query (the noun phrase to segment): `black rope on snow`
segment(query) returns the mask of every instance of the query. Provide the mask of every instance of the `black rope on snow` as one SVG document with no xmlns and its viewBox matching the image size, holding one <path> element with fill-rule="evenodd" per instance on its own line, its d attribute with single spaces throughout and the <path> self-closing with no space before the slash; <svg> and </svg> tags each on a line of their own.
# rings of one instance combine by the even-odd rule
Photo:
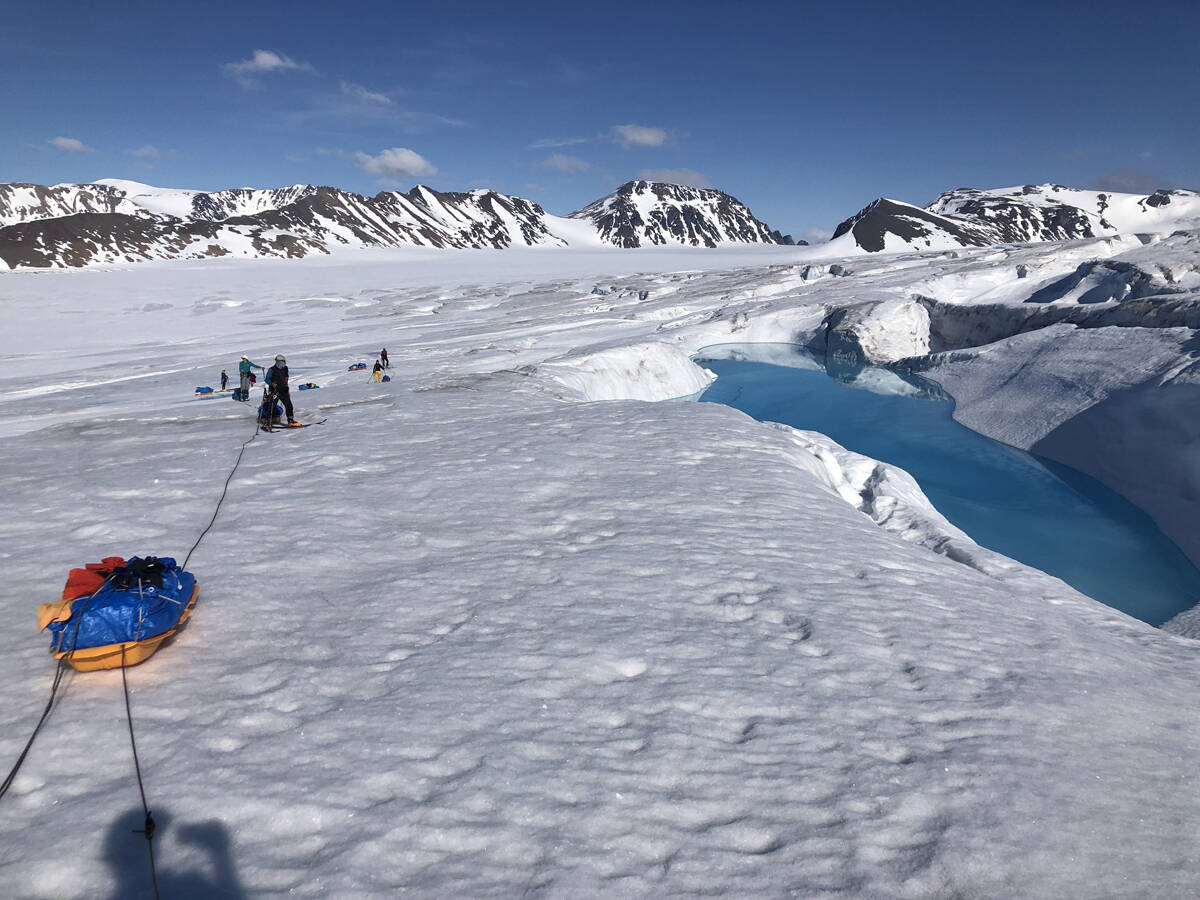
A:
<svg viewBox="0 0 1200 900">
<path fill-rule="evenodd" d="M 138 787 L 144 814 L 144 829 L 135 829 L 134 833 L 143 834 L 147 843 L 154 896 L 156 900 L 160 897 L 152 842 L 155 832 L 155 823 L 147 802 L 134 733 L 131 710 L 130 698 L 125 665 L 125 646 L 123 642 L 121 651 L 122 657 L 121 671 L 128 728 Z"/>
<path fill-rule="evenodd" d="M 58 660 L 58 666 L 52 684 L 49 698 L 43 711 L 32 733 L 14 765 L 0 786 L 0 799 L 5 795 L 14 781 L 34 742 L 50 713 L 67 667 L 65 658 Z"/>
<path fill-rule="evenodd" d="M 14 765 L 0 786 L 0 798 L 4 797 L 14 781 L 43 725 L 48 718 L 54 705 L 57 694 L 69 667 L 68 661 L 70 654 L 74 651 L 83 614 L 95 593 L 86 597 L 75 623 L 69 648 L 59 660 L 46 705 L 32 733 Z"/>
<path fill-rule="evenodd" d="M 58 692 L 69 665 L 70 654 L 74 652 L 83 613 L 95 592 L 87 597 L 77 616 L 70 647 L 59 661 L 46 705 L 30 737 L 11 770 L 0 785 L 0 798 L 4 797 L 13 783 L 35 740 L 51 712 Z M 182 568 L 186 568 L 188 561 L 203 539 L 214 525 L 227 494 L 229 485 L 241 462 L 246 448 L 257 436 L 262 427 L 256 418 L 256 426 L 254 434 L 242 444 L 236 461 L 225 481 L 222 492 L 210 521 L 186 555 Z M 148 826 L 151 832 L 154 824 L 149 820 Z M 143 791 L 143 808 L 145 803 Z"/>
<path fill-rule="evenodd" d="M 261 429 L 261 424 L 256 419 L 256 426 L 254 434 L 243 443 L 235 463 L 225 481 L 222 492 L 210 521 L 201 533 L 186 555 L 181 568 L 186 569 L 190 557 L 213 526 L 219 514 L 220 509 L 226 497 L 229 485 L 241 462 L 246 448 L 257 436 Z"/>
</svg>

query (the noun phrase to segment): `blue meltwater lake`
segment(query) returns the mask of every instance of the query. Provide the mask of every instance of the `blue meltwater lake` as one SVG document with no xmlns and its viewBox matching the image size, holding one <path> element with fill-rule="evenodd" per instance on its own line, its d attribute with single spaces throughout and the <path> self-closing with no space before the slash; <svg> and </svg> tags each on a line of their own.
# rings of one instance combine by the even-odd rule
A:
<svg viewBox="0 0 1200 900">
<path fill-rule="evenodd" d="M 873 367 L 829 368 L 802 348 L 786 345 L 723 345 L 698 352 L 695 360 L 719 376 L 698 399 L 729 405 L 759 419 L 823 433 L 852 451 L 901 467 L 912 475 L 938 510 L 979 544 L 1058 577 L 1086 595 L 1155 626 L 1200 602 L 1200 572 L 1144 512 L 1087 475 L 981 436 L 952 419 L 953 402 L 931 382 Z"/>
</svg>

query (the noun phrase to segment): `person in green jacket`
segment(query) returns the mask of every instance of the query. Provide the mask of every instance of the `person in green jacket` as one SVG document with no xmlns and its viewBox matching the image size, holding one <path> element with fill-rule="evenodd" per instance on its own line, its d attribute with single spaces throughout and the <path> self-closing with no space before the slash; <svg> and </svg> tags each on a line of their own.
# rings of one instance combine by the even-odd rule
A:
<svg viewBox="0 0 1200 900">
<path fill-rule="evenodd" d="M 249 397 L 250 377 L 252 369 L 256 368 L 265 372 L 265 367 L 251 362 L 247 356 L 243 355 L 239 364 L 241 398 L 247 401 Z"/>
</svg>

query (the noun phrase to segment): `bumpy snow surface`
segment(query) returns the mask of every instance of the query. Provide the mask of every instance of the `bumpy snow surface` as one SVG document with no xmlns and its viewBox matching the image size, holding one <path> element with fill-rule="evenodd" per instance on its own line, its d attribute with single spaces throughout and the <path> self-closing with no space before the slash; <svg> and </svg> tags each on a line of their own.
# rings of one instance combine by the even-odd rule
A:
<svg viewBox="0 0 1200 900">
<path fill-rule="evenodd" d="M 854 261 L 855 272 L 792 247 L 653 253 L 394 251 L 327 260 L 143 264 L 130 271 L 11 273 L 0 279 L 7 328 L 0 334 L 3 453 L 0 754 L 7 769 L 40 713 L 54 669 L 33 606 L 57 597 L 68 567 L 111 554 L 184 555 L 212 514 L 224 480 L 254 426 L 247 406 L 190 397 L 246 352 L 258 363 L 285 352 L 296 383 L 316 381 L 322 390 L 293 393 L 301 419 L 326 424 L 251 441 L 213 529 L 191 559 L 202 599 L 184 632 L 128 676 L 163 896 L 440 897 L 1190 897 L 1200 876 L 1195 751 L 1200 744 L 1200 645 L 1125 617 L 1041 574 L 978 548 L 939 517 L 906 474 L 845 451 L 820 435 L 760 423 L 721 405 L 643 402 L 695 392 L 710 379 L 687 355 L 713 343 L 827 338 L 831 308 L 873 302 L 839 334 L 880 354 L 929 345 L 929 336 L 884 340 L 871 312 L 922 328 L 915 311 L 886 302 L 917 293 L 944 301 L 1015 288 L 998 273 L 1021 263 L 1046 284 L 1080 264 L 1072 254 Z M 149 877 L 118 672 L 75 674 L 0 810 L 0 872 L 6 897 L 146 897 Z M 393 359 L 390 385 L 345 370 L 384 345 Z M 1113 242 L 1079 252 L 1119 254 Z"/>
</svg>

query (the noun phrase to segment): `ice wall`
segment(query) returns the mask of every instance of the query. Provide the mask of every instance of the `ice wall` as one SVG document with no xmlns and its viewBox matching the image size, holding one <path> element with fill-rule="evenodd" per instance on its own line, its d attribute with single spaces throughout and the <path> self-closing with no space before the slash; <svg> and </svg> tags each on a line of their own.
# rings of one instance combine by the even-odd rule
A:
<svg viewBox="0 0 1200 900">
<path fill-rule="evenodd" d="M 653 341 L 647 341 L 628 345 L 581 351 L 550 360 L 537 366 L 537 374 L 564 385 L 576 398 L 593 401 L 627 399 L 655 401 L 691 395 L 703 390 L 716 377 L 691 361 L 687 353 L 676 345 Z"/>
</svg>

